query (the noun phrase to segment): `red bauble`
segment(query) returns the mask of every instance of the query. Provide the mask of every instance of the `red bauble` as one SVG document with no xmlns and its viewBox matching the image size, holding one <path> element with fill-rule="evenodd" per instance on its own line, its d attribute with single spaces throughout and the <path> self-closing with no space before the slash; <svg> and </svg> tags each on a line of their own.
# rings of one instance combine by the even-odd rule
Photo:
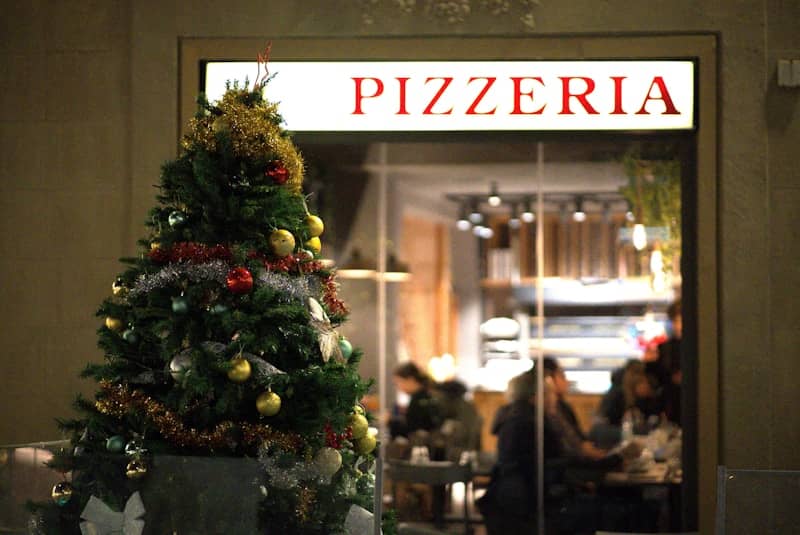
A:
<svg viewBox="0 0 800 535">
<path fill-rule="evenodd" d="M 278 160 L 269 163 L 265 174 L 271 178 L 273 182 L 279 185 L 282 185 L 286 183 L 289 177 L 288 170 L 284 166 L 282 162 Z"/>
<path fill-rule="evenodd" d="M 228 272 L 226 282 L 228 289 L 235 294 L 244 294 L 250 292 L 253 287 L 253 277 L 249 270 L 243 267 L 235 267 Z"/>
</svg>

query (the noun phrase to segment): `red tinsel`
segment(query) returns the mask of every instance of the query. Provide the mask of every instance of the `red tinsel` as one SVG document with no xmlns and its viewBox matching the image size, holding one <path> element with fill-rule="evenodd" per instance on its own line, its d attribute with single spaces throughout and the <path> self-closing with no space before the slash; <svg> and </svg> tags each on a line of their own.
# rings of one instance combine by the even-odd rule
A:
<svg viewBox="0 0 800 535">
<path fill-rule="evenodd" d="M 321 262 L 317 261 L 309 261 L 298 254 L 294 255 L 290 255 L 272 260 L 266 258 L 262 255 L 257 253 L 250 253 L 249 258 L 259 258 L 262 262 L 266 270 L 276 272 L 283 272 L 288 273 L 292 272 L 309 273 L 314 273 L 320 271 L 323 267 Z"/>
<path fill-rule="evenodd" d="M 265 174 L 271 178 L 275 184 L 282 185 L 286 183 L 289 177 L 288 171 L 280 160 L 276 160 L 269 163 L 265 172 Z"/>
<path fill-rule="evenodd" d="M 322 280 L 324 290 L 323 291 L 323 301 L 332 315 L 339 316 L 343 316 L 348 314 L 349 310 L 342 300 L 339 299 L 337 294 L 339 285 L 335 280 L 333 275 L 327 275 Z"/>
<path fill-rule="evenodd" d="M 163 264 L 180 262 L 203 263 L 217 259 L 225 261 L 230 261 L 232 257 L 232 253 L 227 246 L 218 244 L 211 246 L 200 243 L 188 242 L 179 242 L 168 248 L 160 247 L 149 251 L 148 256 L 154 263 Z"/>
</svg>

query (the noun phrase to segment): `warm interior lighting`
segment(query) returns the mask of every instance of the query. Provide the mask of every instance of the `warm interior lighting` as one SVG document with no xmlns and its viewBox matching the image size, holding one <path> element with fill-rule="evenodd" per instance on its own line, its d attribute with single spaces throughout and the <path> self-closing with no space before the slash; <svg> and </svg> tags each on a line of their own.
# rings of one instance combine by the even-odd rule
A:
<svg viewBox="0 0 800 535">
<path fill-rule="evenodd" d="M 526 223 L 532 223 L 535 219 L 535 214 L 532 209 L 531 200 L 527 198 L 525 202 L 525 207 L 524 211 L 520 215 L 522 221 Z"/>
<path fill-rule="evenodd" d="M 395 255 L 390 253 L 387 259 L 387 266 L 386 271 L 382 275 L 383 279 L 388 282 L 403 282 L 409 280 L 411 276 L 410 271 L 407 264 L 397 259 Z"/>
<path fill-rule="evenodd" d="M 351 252 L 350 256 L 341 266 L 337 271 L 338 277 L 346 279 L 362 279 L 373 278 L 376 273 L 376 263 L 369 259 L 364 258 L 358 248 L 354 248 Z"/>
<path fill-rule="evenodd" d="M 582 197 L 577 197 L 575 204 L 575 209 L 573 213 L 573 220 L 577 222 L 582 222 L 586 220 L 586 214 L 584 210 L 583 201 Z"/>
<path fill-rule="evenodd" d="M 519 213 L 519 207 L 517 203 L 512 203 L 511 216 L 509 220 L 508 224 L 510 228 L 515 230 L 521 228 L 521 223 Z"/>
<path fill-rule="evenodd" d="M 647 243 L 647 236 L 645 228 L 643 224 L 639 223 L 634 225 L 632 235 L 632 242 L 635 248 L 640 251 L 646 247 Z"/>
<path fill-rule="evenodd" d="M 457 229 L 461 231 L 468 231 L 472 226 L 472 224 L 468 218 L 467 209 L 466 204 L 462 203 L 460 206 L 459 214 L 459 218 L 456 224 Z"/>
<path fill-rule="evenodd" d="M 490 194 L 487 200 L 488 204 L 493 207 L 499 206 L 502 202 L 499 194 L 496 182 L 492 182 L 490 189 Z"/>
<path fill-rule="evenodd" d="M 483 216 L 479 209 L 477 201 L 473 201 L 471 207 L 471 212 L 469 215 L 469 221 L 476 225 L 480 224 L 483 220 Z"/>
</svg>

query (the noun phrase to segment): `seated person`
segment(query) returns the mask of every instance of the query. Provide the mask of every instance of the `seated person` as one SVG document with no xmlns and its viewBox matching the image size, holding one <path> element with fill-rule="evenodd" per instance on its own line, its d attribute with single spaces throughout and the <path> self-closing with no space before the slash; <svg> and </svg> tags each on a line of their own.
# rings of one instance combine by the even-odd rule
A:
<svg viewBox="0 0 800 535">
<path fill-rule="evenodd" d="M 669 306 L 667 312 L 670 329 L 670 337 L 665 341 L 657 346 L 657 357 L 654 361 L 646 363 L 646 371 L 654 385 L 657 395 L 661 399 L 666 418 L 673 423 L 680 425 L 681 392 L 682 375 L 681 366 L 682 310 L 680 298 Z"/>
<path fill-rule="evenodd" d="M 398 390 L 410 396 L 409 404 L 405 409 L 395 408 L 394 413 L 390 419 L 389 426 L 390 434 L 393 439 L 400 436 L 407 437 L 417 431 L 432 431 L 438 429 L 441 423 L 441 415 L 437 402 L 432 396 L 429 389 L 430 379 L 411 361 L 398 366 L 393 373 L 393 381 Z"/>
<path fill-rule="evenodd" d="M 480 440 L 482 420 L 473 403 L 465 398 L 467 390 L 464 384 L 457 380 L 450 380 L 434 384 L 432 388 L 432 394 L 436 401 L 442 421 L 440 432 L 446 444 L 446 455 L 448 460 L 459 461 L 462 451 L 478 451 L 480 447 Z"/>
<path fill-rule="evenodd" d="M 645 371 L 644 363 L 633 358 L 625 366 L 620 386 L 613 386 L 605 395 L 601 401 L 591 433 L 592 438 L 604 446 L 609 446 L 620 442 L 623 420 L 626 414 L 630 417 L 634 425 L 633 432 L 640 434 L 648 433 L 649 421 L 653 418 L 658 418 L 661 412 L 661 407 L 652 385 Z"/>
<path fill-rule="evenodd" d="M 549 416 L 553 421 L 554 427 L 559 430 L 560 435 L 565 442 L 564 447 L 570 456 L 595 460 L 604 458 L 608 454 L 605 450 L 595 447 L 581 428 L 579 424 L 573 408 L 566 399 L 569 387 L 564 370 L 553 357 L 544 357 L 543 366 L 546 380 L 545 385 L 545 396 L 548 392 L 547 388 L 552 388 L 552 393 L 556 398 L 547 406 L 552 406 L 552 410 Z"/>
</svg>

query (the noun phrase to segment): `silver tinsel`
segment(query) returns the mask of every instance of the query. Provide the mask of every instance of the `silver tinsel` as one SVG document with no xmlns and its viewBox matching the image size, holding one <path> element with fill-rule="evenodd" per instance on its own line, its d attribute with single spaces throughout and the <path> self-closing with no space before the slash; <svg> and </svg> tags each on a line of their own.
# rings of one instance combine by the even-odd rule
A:
<svg viewBox="0 0 800 535">
<path fill-rule="evenodd" d="M 230 268 L 223 260 L 214 260 L 207 263 L 198 264 L 182 263 L 171 264 L 150 275 L 144 275 L 137 280 L 134 286 L 129 292 L 129 297 L 135 297 L 139 295 L 148 293 L 154 290 L 178 284 L 187 278 L 191 282 L 214 281 L 224 285 Z"/>
<path fill-rule="evenodd" d="M 262 271 L 257 278 L 257 283 L 262 286 L 267 286 L 288 296 L 293 299 L 303 301 L 309 297 L 320 293 L 319 283 L 317 278 L 307 275 L 297 276 L 279 272 Z"/>
<path fill-rule="evenodd" d="M 283 489 L 289 489 L 295 487 L 301 482 L 308 482 L 320 485 L 327 485 L 331 483 L 332 475 L 323 475 L 315 465 L 314 461 L 296 460 L 288 462 L 284 460 L 279 461 L 277 456 L 284 453 L 274 453 L 264 448 L 259 451 L 259 460 L 269 478 L 269 483 L 274 486 Z"/>
<path fill-rule="evenodd" d="M 240 355 L 249 362 L 253 368 L 253 375 L 259 379 L 263 379 L 278 374 L 285 374 L 285 372 L 279 369 L 262 358 L 251 353 L 243 352 Z M 222 355 L 228 347 L 223 343 L 211 341 L 201 342 L 201 346 L 204 351 L 217 355 Z M 191 354 L 192 349 L 187 349 L 178 354 Z"/>
</svg>

